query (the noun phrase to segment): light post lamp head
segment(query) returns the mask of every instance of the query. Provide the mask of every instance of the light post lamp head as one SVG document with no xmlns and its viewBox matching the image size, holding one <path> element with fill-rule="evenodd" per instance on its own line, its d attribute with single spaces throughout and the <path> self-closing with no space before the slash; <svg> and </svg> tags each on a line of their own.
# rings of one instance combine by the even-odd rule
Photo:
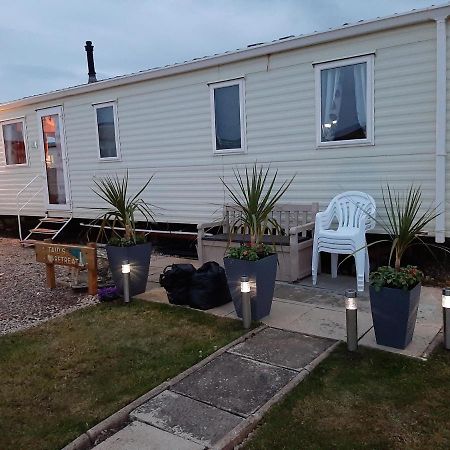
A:
<svg viewBox="0 0 450 450">
<path fill-rule="evenodd" d="M 445 308 L 450 308 L 450 288 L 444 288 L 442 291 L 442 307 Z"/>
<path fill-rule="evenodd" d="M 122 264 L 122 268 L 121 269 L 123 274 L 129 274 L 131 270 L 131 267 L 128 260 L 124 260 Z"/>
<path fill-rule="evenodd" d="M 345 305 L 346 309 L 351 310 L 356 310 L 357 308 L 357 295 L 356 291 L 352 289 L 349 289 L 345 291 Z"/>
<path fill-rule="evenodd" d="M 240 287 L 241 289 L 241 293 L 249 293 L 250 291 L 250 285 L 249 278 L 246 276 L 242 276 L 241 279 Z"/>
</svg>

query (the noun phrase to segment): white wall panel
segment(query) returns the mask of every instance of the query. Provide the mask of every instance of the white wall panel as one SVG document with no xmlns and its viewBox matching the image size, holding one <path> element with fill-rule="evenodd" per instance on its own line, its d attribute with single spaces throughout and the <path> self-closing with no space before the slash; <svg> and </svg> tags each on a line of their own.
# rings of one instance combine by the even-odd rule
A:
<svg viewBox="0 0 450 450">
<path fill-rule="evenodd" d="M 92 191 L 93 177 L 124 172 L 128 167 L 133 191 L 143 184 L 151 173 L 156 174 L 145 199 L 159 207 L 157 217 L 159 221 L 190 223 L 209 221 L 220 214 L 220 207 L 226 197 L 220 178 L 233 182 L 232 168 L 245 166 L 257 161 L 279 169 L 280 179 L 297 175 L 283 201 L 302 202 L 320 201 L 322 209 L 336 193 L 349 189 L 368 191 L 381 206 L 381 186 L 388 182 L 397 188 L 407 187 L 412 181 L 422 185 L 425 204 L 434 200 L 435 97 L 436 59 L 435 25 L 431 22 L 423 24 L 305 48 L 194 72 L 61 99 L 64 108 L 67 145 L 74 212 L 78 217 L 92 217 L 96 214 L 88 208 L 102 206 Z M 375 52 L 375 146 L 369 146 L 316 149 L 315 134 L 314 62 L 362 54 Z M 209 88 L 207 83 L 233 77 L 245 77 L 247 138 L 247 154 L 217 156 L 212 151 Z M 101 162 L 97 157 L 93 103 L 117 100 L 122 161 L 118 162 Z M 41 169 L 39 153 L 35 148 L 29 169 L 11 171 L 2 164 L 3 151 L 0 147 L 0 214 L 12 214 L 16 191 Z M 38 139 L 34 108 L 53 105 L 37 105 L 24 111 L 0 113 L 0 120 L 26 113 L 29 143 Z M 450 230 L 450 214 L 446 226 Z"/>
</svg>

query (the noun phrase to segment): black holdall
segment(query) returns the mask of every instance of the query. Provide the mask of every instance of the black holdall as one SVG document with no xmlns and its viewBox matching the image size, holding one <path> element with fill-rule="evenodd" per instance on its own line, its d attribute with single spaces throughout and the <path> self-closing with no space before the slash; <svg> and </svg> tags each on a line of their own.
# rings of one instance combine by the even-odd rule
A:
<svg viewBox="0 0 450 450">
<path fill-rule="evenodd" d="M 167 294 L 170 304 L 185 305 L 198 309 L 205 310 L 220 306 L 231 301 L 231 298 L 225 272 L 221 266 L 215 262 L 207 262 L 197 270 L 190 264 L 173 264 L 166 267 L 160 277 L 160 285 L 166 289 Z"/>
<path fill-rule="evenodd" d="M 190 305 L 194 308 L 205 310 L 220 306 L 229 302 L 231 302 L 231 297 L 224 268 L 222 267 L 216 262 L 211 261 L 204 264 L 193 274 L 191 283 L 190 296 Z"/>
<path fill-rule="evenodd" d="M 190 303 L 190 287 L 192 276 L 196 271 L 196 270 L 192 264 L 173 264 L 166 267 L 160 277 L 160 285 L 165 288 L 170 304 L 187 305 Z"/>
</svg>

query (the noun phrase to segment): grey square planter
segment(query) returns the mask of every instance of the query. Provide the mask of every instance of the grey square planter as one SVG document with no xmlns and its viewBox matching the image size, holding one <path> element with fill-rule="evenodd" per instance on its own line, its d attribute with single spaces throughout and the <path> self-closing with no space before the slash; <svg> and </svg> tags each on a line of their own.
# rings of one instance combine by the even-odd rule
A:
<svg viewBox="0 0 450 450">
<path fill-rule="evenodd" d="M 251 294 L 252 320 L 259 320 L 270 314 L 274 291 L 277 268 L 277 255 L 273 254 L 257 261 L 249 261 L 236 259 L 227 257 L 223 259 L 229 288 L 234 305 L 238 317 L 242 318 L 242 310 L 240 286 L 240 281 L 242 276 L 248 276 L 251 286 Z"/>
<path fill-rule="evenodd" d="M 370 285 L 370 299 L 373 322 L 376 339 L 377 344 L 400 349 L 405 349 L 411 341 L 413 336 L 416 321 L 421 289 L 420 283 L 409 291 L 398 289 L 382 287 L 378 292 Z"/>
<path fill-rule="evenodd" d="M 121 269 L 123 262 L 128 260 L 131 266 L 130 279 L 130 296 L 134 296 L 142 293 L 146 291 L 152 247 L 151 242 L 128 247 L 122 247 L 107 245 L 106 249 L 113 280 L 120 293 L 123 294 L 123 276 Z"/>
</svg>

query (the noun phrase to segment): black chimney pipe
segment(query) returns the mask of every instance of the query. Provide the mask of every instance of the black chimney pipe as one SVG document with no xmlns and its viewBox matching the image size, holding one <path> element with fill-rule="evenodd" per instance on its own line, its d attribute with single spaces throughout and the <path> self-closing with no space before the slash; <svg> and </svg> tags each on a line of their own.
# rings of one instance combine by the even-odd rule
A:
<svg viewBox="0 0 450 450">
<path fill-rule="evenodd" d="M 88 83 L 98 82 L 97 81 L 96 74 L 94 64 L 93 52 L 94 46 L 92 45 L 92 41 L 86 41 L 85 50 L 86 50 L 88 67 Z"/>
</svg>

